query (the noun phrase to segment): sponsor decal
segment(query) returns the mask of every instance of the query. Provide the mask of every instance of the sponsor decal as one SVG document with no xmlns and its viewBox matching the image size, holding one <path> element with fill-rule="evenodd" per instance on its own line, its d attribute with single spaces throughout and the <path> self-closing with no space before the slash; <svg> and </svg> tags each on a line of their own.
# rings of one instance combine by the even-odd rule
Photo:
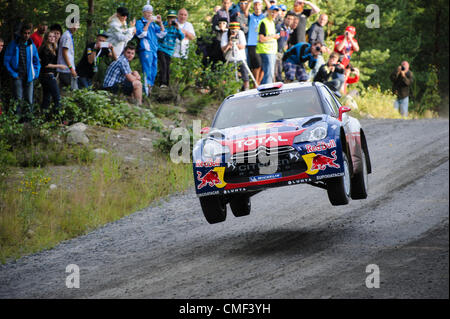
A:
<svg viewBox="0 0 450 319">
<path fill-rule="evenodd" d="M 282 177 L 282 175 L 281 173 L 277 173 L 275 174 L 263 175 L 250 177 L 250 182 L 256 182 L 266 180 L 268 180 L 280 178 Z"/>
<path fill-rule="evenodd" d="M 217 195 L 221 193 L 218 191 L 212 191 L 214 192 L 209 192 L 197 194 L 198 197 L 202 197 L 206 196 Z"/>
<path fill-rule="evenodd" d="M 244 192 L 248 189 L 244 188 L 237 188 L 235 189 L 226 190 L 225 189 L 224 194 L 229 194 L 239 192 Z"/>
<path fill-rule="evenodd" d="M 306 173 L 310 175 L 314 175 L 318 173 L 320 169 L 321 170 L 324 170 L 328 167 L 336 168 L 340 168 L 340 165 L 334 162 L 337 160 L 336 151 L 334 151 L 330 154 L 334 157 L 328 157 L 324 155 L 312 153 L 308 154 L 302 156 L 307 165 L 308 169 Z"/>
<path fill-rule="evenodd" d="M 336 143 L 334 139 L 331 139 L 328 143 L 324 142 L 319 142 L 315 145 L 305 145 L 305 146 L 307 153 L 323 151 L 334 148 L 336 148 Z"/>
<path fill-rule="evenodd" d="M 336 174 L 321 175 L 317 176 L 316 178 L 317 182 L 319 180 L 330 178 L 339 177 L 344 175 L 344 173 L 334 173 Z"/>
<path fill-rule="evenodd" d="M 310 179 L 300 179 L 296 180 L 288 181 L 288 185 L 292 185 L 299 184 L 307 183 L 313 181 Z"/>
<path fill-rule="evenodd" d="M 234 141 L 238 148 L 242 148 L 244 146 L 252 146 L 256 144 L 256 143 L 266 145 L 271 142 L 276 144 L 274 145 L 278 145 L 278 142 L 288 142 L 288 139 L 284 139 L 281 135 L 276 136 L 278 137 L 272 136 L 267 137 L 265 136 L 261 137 L 257 137 L 239 140 Z"/>
<path fill-rule="evenodd" d="M 197 171 L 197 179 L 200 183 L 197 187 L 197 189 L 201 189 L 207 185 L 211 187 L 224 188 L 227 183 L 223 182 L 224 176 L 225 167 L 216 167 L 216 168 L 209 170 L 203 177 L 201 172 Z"/>
<path fill-rule="evenodd" d="M 219 159 L 215 161 L 209 161 L 203 162 L 199 160 L 197 160 L 195 166 L 198 167 L 213 167 L 220 166 L 221 164 L 221 160 Z"/>
</svg>

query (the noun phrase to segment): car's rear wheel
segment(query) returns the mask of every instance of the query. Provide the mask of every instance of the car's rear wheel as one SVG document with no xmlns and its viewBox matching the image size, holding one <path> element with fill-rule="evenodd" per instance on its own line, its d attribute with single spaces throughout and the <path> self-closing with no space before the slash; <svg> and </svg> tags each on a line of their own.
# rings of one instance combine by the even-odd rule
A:
<svg viewBox="0 0 450 319">
<path fill-rule="evenodd" d="M 226 208 L 226 204 L 224 201 L 222 196 L 207 196 L 205 197 L 200 197 L 200 202 L 202 209 L 204 215 L 209 224 L 213 224 L 225 221 L 227 209 Z"/>
<path fill-rule="evenodd" d="M 247 195 L 239 195 L 234 198 L 230 201 L 230 205 L 232 212 L 235 217 L 240 217 L 249 215 L 251 210 L 251 201 L 249 196 Z"/>
<path fill-rule="evenodd" d="M 341 205 L 345 205 L 349 203 L 350 195 L 351 183 L 350 172 L 350 168 L 347 156 L 343 151 L 343 156 L 344 176 L 333 178 L 327 180 L 327 191 L 329 199 L 332 205 L 336 206 Z"/>
<path fill-rule="evenodd" d="M 354 174 L 353 178 L 351 180 L 351 195 L 352 199 L 366 199 L 368 195 L 368 177 L 367 162 L 366 155 L 364 149 L 362 149 L 362 154 L 361 158 L 362 164 L 362 171 L 358 173 Z"/>
</svg>

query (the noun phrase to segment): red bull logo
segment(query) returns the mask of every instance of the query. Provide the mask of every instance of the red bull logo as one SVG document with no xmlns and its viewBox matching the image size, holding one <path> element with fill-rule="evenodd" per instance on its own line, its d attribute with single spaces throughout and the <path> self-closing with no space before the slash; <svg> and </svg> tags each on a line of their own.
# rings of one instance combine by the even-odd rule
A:
<svg viewBox="0 0 450 319">
<path fill-rule="evenodd" d="M 314 157 L 312 163 L 311 170 L 319 169 L 320 170 L 325 170 L 327 166 L 336 168 L 340 168 L 340 165 L 334 162 L 337 160 L 336 151 L 334 151 L 331 153 L 333 157 L 331 158 L 320 154 Z"/>
<path fill-rule="evenodd" d="M 340 165 L 335 162 L 337 160 L 336 151 L 334 151 L 330 154 L 334 157 L 329 157 L 324 155 L 312 153 L 308 154 L 302 156 L 304 160 L 307 165 L 308 169 L 306 173 L 310 175 L 314 175 L 318 173 L 320 169 L 321 170 L 325 170 L 327 167 L 340 168 Z"/>
<path fill-rule="evenodd" d="M 208 171 L 203 177 L 201 172 L 197 170 L 197 179 L 200 183 L 197 187 L 197 189 L 201 189 L 207 185 L 211 187 L 215 186 L 219 188 L 223 188 L 226 184 L 227 183 L 223 182 L 223 177 L 225 168 L 223 167 L 217 167 L 213 169 L 209 171 Z"/>
</svg>

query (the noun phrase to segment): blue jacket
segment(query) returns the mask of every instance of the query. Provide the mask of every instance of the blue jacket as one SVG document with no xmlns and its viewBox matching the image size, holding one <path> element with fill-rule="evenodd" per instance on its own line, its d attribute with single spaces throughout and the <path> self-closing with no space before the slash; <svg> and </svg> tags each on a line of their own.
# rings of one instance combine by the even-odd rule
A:
<svg viewBox="0 0 450 319">
<path fill-rule="evenodd" d="M 302 66 L 307 60 L 310 68 L 314 68 L 317 61 L 317 59 L 312 55 L 311 50 L 311 46 L 309 43 L 301 42 L 295 45 L 285 52 L 284 56 L 283 57 L 283 61 L 285 61 Z"/>
<path fill-rule="evenodd" d="M 158 48 L 158 38 L 162 38 L 165 36 L 165 32 L 161 32 L 161 29 L 156 23 L 152 22 L 149 27 L 147 31 L 144 31 L 143 29 L 147 23 L 147 20 L 144 18 L 142 18 L 136 22 L 136 35 L 140 40 L 139 51 L 147 51 L 152 52 L 156 55 Z"/>
<path fill-rule="evenodd" d="M 31 82 L 39 77 L 40 70 L 41 66 L 39 59 L 38 51 L 36 47 L 30 38 L 27 42 L 27 46 L 26 51 L 27 55 L 27 59 L 26 63 L 27 67 L 27 82 Z M 8 46 L 5 52 L 4 59 L 4 64 L 6 68 L 10 74 L 13 78 L 17 78 L 19 75 L 19 43 L 17 39 L 11 42 Z"/>
<path fill-rule="evenodd" d="M 167 26 L 167 23 L 165 23 L 165 27 L 166 33 L 165 37 L 161 39 L 159 39 L 159 46 L 158 50 L 164 52 L 170 56 L 172 56 L 173 55 L 177 39 L 181 41 L 182 40 L 184 39 L 184 33 L 180 30 L 176 28 L 173 26 Z"/>
</svg>

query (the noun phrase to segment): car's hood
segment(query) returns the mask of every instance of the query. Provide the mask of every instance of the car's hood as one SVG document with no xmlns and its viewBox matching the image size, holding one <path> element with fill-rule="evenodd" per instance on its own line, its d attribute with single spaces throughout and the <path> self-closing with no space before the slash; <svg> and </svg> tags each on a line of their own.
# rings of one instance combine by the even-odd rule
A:
<svg viewBox="0 0 450 319">
<path fill-rule="evenodd" d="M 246 125 L 218 130 L 214 129 L 207 135 L 214 136 L 221 144 L 229 147 L 232 154 L 244 151 L 251 151 L 261 146 L 268 147 L 275 147 L 288 145 L 292 145 L 295 137 L 304 132 L 306 128 L 325 119 L 324 115 L 315 116 L 291 119 L 286 119 L 278 121 L 254 124 Z"/>
</svg>

